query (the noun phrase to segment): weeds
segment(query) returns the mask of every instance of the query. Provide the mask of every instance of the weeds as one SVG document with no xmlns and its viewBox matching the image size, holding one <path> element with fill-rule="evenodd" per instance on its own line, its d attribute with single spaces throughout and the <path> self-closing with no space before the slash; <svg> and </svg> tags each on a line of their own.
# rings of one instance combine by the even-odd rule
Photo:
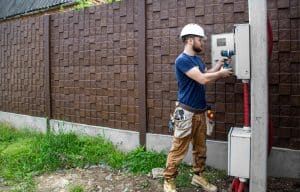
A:
<svg viewBox="0 0 300 192">
<path fill-rule="evenodd" d="M 146 174 L 150 172 L 153 168 L 158 167 L 164 167 L 165 165 L 166 159 L 166 155 L 162 153 L 158 153 L 153 151 L 145 151 L 144 148 L 140 147 L 135 150 L 129 153 L 126 158 L 124 165 L 125 168 L 134 173 L 142 173 Z"/>
<path fill-rule="evenodd" d="M 69 188 L 69 192 L 84 192 L 84 191 L 83 187 L 79 185 L 74 185 L 76 186 L 70 186 Z"/>
<path fill-rule="evenodd" d="M 125 169 L 132 173 L 143 174 L 149 173 L 153 168 L 165 166 L 166 158 L 165 154 L 152 151 L 147 151 L 140 147 L 128 153 L 121 152 L 110 142 L 101 137 L 78 136 L 72 133 L 61 133 L 55 134 L 51 133 L 43 134 L 26 130 L 16 130 L 5 124 L 0 124 L 0 178 L 4 178 L 7 184 L 15 186 L 15 191 L 33 191 L 35 184 L 32 177 L 47 172 L 54 171 L 58 169 L 64 169 L 76 167 L 84 167 L 88 165 L 106 164 L 114 169 Z M 191 171 L 191 167 L 181 163 L 177 183 L 178 187 L 184 187 L 188 186 L 192 176 Z M 216 179 L 223 178 L 226 174 L 208 167 L 208 179 L 214 183 Z M 69 191 L 81 191 L 80 186 L 73 186 Z"/>
<path fill-rule="evenodd" d="M 206 170 L 206 174 L 205 176 L 209 182 L 214 183 L 218 182 L 216 181 L 220 179 L 224 179 L 228 176 L 227 175 L 226 171 L 222 170 L 218 170 L 211 167 L 207 167 Z"/>
<path fill-rule="evenodd" d="M 192 171 L 192 167 L 188 165 L 184 164 L 181 164 L 179 168 L 179 173 L 181 173 L 177 176 L 176 180 L 176 184 L 181 187 L 189 187 L 191 186 L 190 182 L 193 174 L 192 175 L 191 169 Z"/>
<path fill-rule="evenodd" d="M 61 133 L 57 134 L 49 133 L 45 135 L 39 133 L 13 129 L 7 125 L 3 124 L 0 124 L 0 177 L 3 177 L 9 184 L 23 183 L 19 185 L 20 191 L 27 191 L 23 188 L 29 188 L 33 185 L 32 178 L 33 175 L 38 175 L 42 173 L 61 169 L 77 167 L 83 167 L 88 164 L 88 165 L 103 163 L 108 165 L 113 168 L 118 169 L 123 168 L 123 162 L 125 159 L 125 153 L 118 150 L 116 148 L 113 144 L 100 137 L 96 137 L 78 136 L 72 133 L 65 134 Z"/>
</svg>

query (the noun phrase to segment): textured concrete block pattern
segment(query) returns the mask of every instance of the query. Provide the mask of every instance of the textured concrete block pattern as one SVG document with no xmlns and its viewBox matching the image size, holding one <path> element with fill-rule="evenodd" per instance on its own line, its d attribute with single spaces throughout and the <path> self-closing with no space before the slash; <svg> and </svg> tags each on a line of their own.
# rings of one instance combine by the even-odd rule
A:
<svg viewBox="0 0 300 192">
<path fill-rule="evenodd" d="M 136 26 L 136 8 L 133 6 L 135 1 L 125 1 L 119 4 L 91 7 L 84 10 L 67 12 L 56 14 L 51 16 L 50 26 L 51 30 L 50 48 L 51 62 L 51 93 L 53 118 L 80 123 L 132 130 L 137 130 L 138 107 L 137 70 L 137 44 L 136 39 L 137 35 Z"/>
<path fill-rule="evenodd" d="M 15 21 L 10 21 L 0 24 L 0 101 L 0 110 L 3 111 L 24 114 L 35 116 L 44 116 L 45 112 L 44 71 L 44 62 L 43 64 L 44 55 L 43 48 L 44 44 L 43 35 L 44 33 L 43 20 L 40 16 L 35 18 L 25 19 L 24 20 L 20 19 Z"/>
</svg>

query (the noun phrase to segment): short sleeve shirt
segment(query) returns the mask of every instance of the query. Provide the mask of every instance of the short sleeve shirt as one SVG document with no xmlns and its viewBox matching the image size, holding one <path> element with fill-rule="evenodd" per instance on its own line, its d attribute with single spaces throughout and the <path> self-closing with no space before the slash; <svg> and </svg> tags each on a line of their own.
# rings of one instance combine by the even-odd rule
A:
<svg viewBox="0 0 300 192">
<path fill-rule="evenodd" d="M 197 110 L 205 109 L 207 105 L 205 95 L 205 86 L 188 77 L 185 73 L 191 69 L 195 67 L 198 67 L 201 72 L 204 73 L 206 67 L 204 63 L 200 57 L 198 56 L 191 56 L 184 53 L 181 53 L 176 59 L 175 63 L 176 79 L 177 77 L 178 87 L 178 100 L 179 102 L 189 106 Z"/>
</svg>

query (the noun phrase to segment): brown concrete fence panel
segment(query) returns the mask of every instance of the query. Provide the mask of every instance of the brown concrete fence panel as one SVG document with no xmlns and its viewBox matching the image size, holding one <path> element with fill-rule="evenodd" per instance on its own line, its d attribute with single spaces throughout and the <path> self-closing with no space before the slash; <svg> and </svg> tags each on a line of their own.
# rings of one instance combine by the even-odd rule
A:
<svg viewBox="0 0 300 192">
<path fill-rule="evenodd" d="M 51 31 L 50 45 L 51 65 L 51 82 L 52 116 L 55 119 L 62 119 L 67 121 L 133 130 L 137 131 L 138 108 L 137 107 L 138 92 L 137 85 L 137 29 L 134 1 L 125 1 L 119 4 L 104 5 L 95 7 L 91 7 L 84 10 L 67 12 L 51 15 L 50 25 Z"/>
<path fill-rule="evenodd" d="M 9 112 L 25 114 L 36 116 L 45 116 L 45 93 L 44 89 L 45 85 L 44 77 L 45 73 L 44 68 L 44 57 L 45 57 L 43 49 L 45 44 L 44 39 L 44 23 L 42 17 L 29 18 L 31 19 L 10 21 L 0 24 L 0 87 L 1 93 L 0 106 L 0 110 Z"/>
</svg>

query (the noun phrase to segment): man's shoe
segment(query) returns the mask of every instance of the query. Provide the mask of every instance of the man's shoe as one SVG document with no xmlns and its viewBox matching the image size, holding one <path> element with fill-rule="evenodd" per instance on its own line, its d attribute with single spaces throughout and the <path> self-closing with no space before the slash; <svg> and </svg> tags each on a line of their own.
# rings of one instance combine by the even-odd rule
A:
<svg viewBox="0 0 300 192">
<path fill-rule="evenodd" d="M 176 189 L 175 180 L 173 179 L 167 179 L 169 180 L 165 179 L 164 182 L 164 192 L 177 192 Z"/>
<path fill-rule="evenodd" d="M 210 192 L 217 192 L 217 187 L 214 185 L 209 183 L 203 176 L 195 175 L 194 175 L 192 179 L 192 180 L 191 184 L 193 185 L 202 187 L 205 191 Z"/>
</svg>

